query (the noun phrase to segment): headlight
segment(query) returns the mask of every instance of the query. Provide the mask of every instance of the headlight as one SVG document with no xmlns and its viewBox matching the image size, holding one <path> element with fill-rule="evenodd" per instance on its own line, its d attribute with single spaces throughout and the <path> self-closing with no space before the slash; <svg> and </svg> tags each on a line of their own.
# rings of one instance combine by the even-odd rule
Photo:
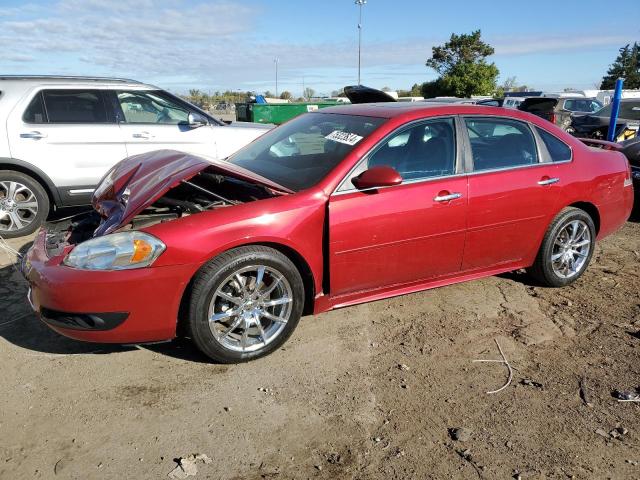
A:
<svg viewBox="0 0 640 480">
<path fill-rule="evenodd" d="M 149 234 L 136 231 L 130 231 L 107 235 L 89 240 L 78 245 L 64 258 L 63 264 L 70 267 L 89 270 L 119 270 L 141 268 L 151 265 L 166 248 L 163 242 Z"/>
</svg>

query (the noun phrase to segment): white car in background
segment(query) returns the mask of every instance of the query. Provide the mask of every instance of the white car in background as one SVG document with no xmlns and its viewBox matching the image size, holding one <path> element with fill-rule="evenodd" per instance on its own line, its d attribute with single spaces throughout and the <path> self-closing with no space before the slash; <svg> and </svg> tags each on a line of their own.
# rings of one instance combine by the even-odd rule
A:
<svg viewBox="0 0 640 480">
<path fill-rule="evenodd" d="M 8 238 L 33 233 L 48 216 L 50 209 L 89 204 L 94 189 L 104 174 L 115 164 L 126 157 L 155 150 L 172 149 L 215 159 L 225 158 L 274 126 L 237 122 L 226 124 L 193 105 L 159 88 L 131 80 L 87 77 L 25 76 L 0 76 L 0 214 L 0 236 Z"/>
</svg>

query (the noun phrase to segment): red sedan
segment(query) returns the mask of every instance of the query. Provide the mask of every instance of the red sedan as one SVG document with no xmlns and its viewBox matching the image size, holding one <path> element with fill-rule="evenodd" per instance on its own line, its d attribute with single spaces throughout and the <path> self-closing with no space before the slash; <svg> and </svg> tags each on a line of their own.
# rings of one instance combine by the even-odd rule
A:
<svg viewBox="0 0 640 480">
<path fill-rule="evenodd" d="M 94 194 L 94 212 L 44 227 L 21 266 L 32 287 L 28 298 L 45 323 L 63 335 L 86 341 L 131 343 L 156 342 L 186 334 L 208 356 L 219 362 L 240 362 L 266 355 L 281 346 L 292 333 L 301 316 L 524 268 L 541 284 L 558 288 L 573 283 L 583 274 L 593 254 L 595 241 L 619 229 L 629 216 L 634 196 L 629 165 L 622 153 L 592 149 L 542 119 L 518 111 L 482 106 L 387 103 L 333 107 L 301 116 L 273 130 L 224 161 L 214 162 L 172 151 L 161 151 L 125 159 L 108 173 Z"/>
</svg>

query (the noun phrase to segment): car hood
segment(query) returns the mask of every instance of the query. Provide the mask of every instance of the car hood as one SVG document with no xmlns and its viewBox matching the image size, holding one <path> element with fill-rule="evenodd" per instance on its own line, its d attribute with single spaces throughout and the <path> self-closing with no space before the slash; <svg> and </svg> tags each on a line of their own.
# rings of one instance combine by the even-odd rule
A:
<svg viewBox="0 0 640 480">
<path fill-rule="evenodd" d="M 168 191 L 205 170 L 229 176 L 256 184 L 283 193 L 293 193 L 289 189 L 233 164 L 224 161 L 212 160 L 181 152 L 169 150 L 160 150 L 127 158 L 113 167 L 100 182 L 93 195 L 92 202 L 94 208 L 103 219 L 93 236 L 101 236 L 112 232 L 124 226 L 143 210 L 152 204 Z"/>
<path fill-rule="evenodd" d="M 348 86 L 344 87 L 344 94 L 349 100 L 353 104 L 384 102 L 396 102 L 395 98 L 382 91 L 361 85 L 357 85 L 355 86 Z"/>
</svg>

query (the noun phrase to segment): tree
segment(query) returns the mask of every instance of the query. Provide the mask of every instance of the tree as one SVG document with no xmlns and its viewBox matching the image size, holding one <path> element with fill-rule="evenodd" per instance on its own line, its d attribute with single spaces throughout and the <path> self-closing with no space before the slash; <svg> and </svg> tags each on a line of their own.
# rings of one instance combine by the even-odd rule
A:
<svg viewBox="0 0 640 480">
<path fill-rule="evenodd" d="M 264 97 L 267 98 L 272 98 L 273 96 L 273 94 L 268 90 L 264 92 Z"/>
<path fill-rule="evenodd" d="M 303 95 L 306 99 L 310 99 L 311 98 L 315 95 L 315 91 L 313 88 L 307 87 L 304 90 Z"/>
<path fill-rule="evenodd" d="M 618 78 L 624 78 L 624 88 L 631 89 L 640 89 L 640 45 L 636 42 L 632 45 L 628 44 L 619 49 L 619 54 L 612 65 L 611 63 L 606 75 L 603 78 L 600 88 L 604 90 L 613 89 Z"/>
<path fill-rule="evenodd" d="M 290 100 L 292 97 L 292 96 L 291 92 L 284 90 L 280 95 L 280 99 L 286 100 Z"/>
<path fill-rule="evenodd" d="M 499 70 L 494 63 L 487 63 L 486 58 L 494 53 L 494 48 L 481 40 L 481 31 L 477 30 L 469 34 L 452 34 L 449 41 L 443 45 L 432 47 L 432 57 L 427 60 L 426 65 L 436 71 L 441 76 L 436 80 L 422 85 L 422 92 L 437 92 L 441 95 L 452 95 L 462 97 L 469 97 L 473 95 L 487 95 L 493 93 L 496 88 L 496 80 L 499 74 Z"/>
</svg>

